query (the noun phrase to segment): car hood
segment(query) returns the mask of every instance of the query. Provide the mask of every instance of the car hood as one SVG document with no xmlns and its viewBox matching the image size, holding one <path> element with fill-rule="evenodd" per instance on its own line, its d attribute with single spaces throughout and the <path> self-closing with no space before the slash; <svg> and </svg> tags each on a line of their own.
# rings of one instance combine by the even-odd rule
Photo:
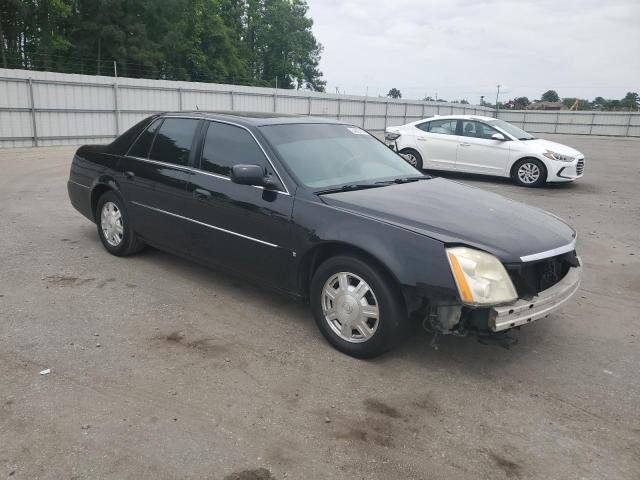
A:
<svg viewBox="0 0 640 480">
<path fill-rule="evenodd" d="M 583 155 L 577 150 L 565 145 L 547 140 L 538 138 L 538 139 L 524 141 L 522 143 L 526 144 L 527 148 L 532 147 L 536 149 L 541 153 L 543 153 L 549 150 L 565 155 L 576 157 Z"/>
<path fill-rule="evenodd" d="M 464 244 L 490 252 L 506 263 L 520 262 L 522 257 L 548 251 L 571 244 L 575 237 L 574 230 L 556 217 L 544 211 L 483 190 L 440 178 L 368 189 L 327 194 L 320 196 L 326 204 L 409 230 L 438 240 L 448 244 Z"/>
</svg>

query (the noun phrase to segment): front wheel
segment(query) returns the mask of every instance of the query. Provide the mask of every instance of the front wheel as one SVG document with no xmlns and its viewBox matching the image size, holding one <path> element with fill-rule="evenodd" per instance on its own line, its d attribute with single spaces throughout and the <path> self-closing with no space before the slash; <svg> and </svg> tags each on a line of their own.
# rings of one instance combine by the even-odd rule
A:
<svg viewBox="0 0 640 480">
<path fill-rule="evenodd" d="M 405 307 L 400 295 L 389 281 L 387 275 L 383 275 L 377 267 L 359 257 L 351 256 L 337 256 L 325 261 L 314 274 L 311 285 L 311 306 L 317 326 L 326 339 L 338 350 L 354 357 L 369 358 L 380 355 L 395 345 L 406 329 L 408 321 Z"/>
<path fill-rule="evenodd" d="M 520 160 L 513 166 L 512 173 L 512 177 L 515 183 L 521 186 L 530 187 L 538 187 L 546 183 L 547 172 L 544 164 L 540 160 L 532 158 L 525 158 Z"/>
<path fill-rule="evenodd" d="M 423 160 L 420 154 L 416 151 L 412 149 L 402 149 L 399 153 L 404 157 L 406 161 L 417 169 L 422 171 L 423 167 Z"/>
</svg>

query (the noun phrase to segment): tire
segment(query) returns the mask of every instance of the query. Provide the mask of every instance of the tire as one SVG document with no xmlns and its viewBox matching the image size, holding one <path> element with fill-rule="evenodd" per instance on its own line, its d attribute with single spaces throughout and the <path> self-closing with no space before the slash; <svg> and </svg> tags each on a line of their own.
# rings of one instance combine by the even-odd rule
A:
<svg viewBox="0 0 640 480">
<path fill-rule="evenodd" d="M 416 168 L 421 171 L 423 170 L 423 160 L 420 154 L 415 150 L 407 148 L 400 151 L 399 153 L 408 157 L 404 159 L 410 164 Z"/>
<path fill-rule="evenodd" d="M 117 256 L 127 256 L 138 252 L 144 247 L 144 243 L 139 238 L 132 229 L 124 203 L 121 197 L 113 191 L 106 191 L 98 200 L 95 215 L 98 233 L 101 241 L 106 250 L 110 253 Z"/>
<path fill-rule="evenodd" d="M 386 275 L 368 261 L 360 257 L 343 255 L 330 258 L 319 266 L 312 278 L 310 293 L 310 303 L 316 324 L 327 341 L 338 350 L 348 355 L 359 358 L 370 358 L 380 355 L 396 345 L 406 332 L 409 322 L 402 297 Z M 377 311 L 377 317 L 364 317 L 368 313 L 372 314 Z"/>
<path fill-rule="evenodd" d="M 537 159 L 533 158 L 524 158 L 515 163 L 512 169 L 512 179 L 517 185 L 527 187 L 540 187 L 546 183 L 547 171 L 544 163 Z"/>
</svg>

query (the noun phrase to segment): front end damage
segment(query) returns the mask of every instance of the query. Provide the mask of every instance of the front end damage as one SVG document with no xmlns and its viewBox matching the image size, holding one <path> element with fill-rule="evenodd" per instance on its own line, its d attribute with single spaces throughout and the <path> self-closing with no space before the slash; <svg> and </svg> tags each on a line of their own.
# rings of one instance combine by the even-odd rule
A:
<svg viewBox="0 0 640 480">
<path fill-rule="evenodd" d="M 577 254 L 573 251 L 558 256 L 531 262 L 505 266 L 518 293 L 518 299 L 505 304 L 479 307 L 463 305 L 458 299 L 434 298 L 424 299 L 423 308 L 417 312 L 425 329 L 435 335 L 433 345 L 439 335 L 464 335 L 473 334 L 479 336 L 481 340 L 507 346 L 513 343 L 507 334 L 510 330 L 546 317 L 564 305 L 579 289 L 582 273 L 582 264 Z"/>
</svg>

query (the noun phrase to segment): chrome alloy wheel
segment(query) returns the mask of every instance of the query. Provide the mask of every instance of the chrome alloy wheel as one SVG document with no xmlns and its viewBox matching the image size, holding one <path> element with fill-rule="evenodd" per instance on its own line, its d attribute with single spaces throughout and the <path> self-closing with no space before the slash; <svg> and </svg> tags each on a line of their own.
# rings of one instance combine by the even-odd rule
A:
<svg viewBox="0 0 640 480">
<path fill-rule="evenodd" d="M 122 242 L 124 232 L 122 215 L 121 212 L 116 204 L 112 202 L 106 202 L 103 206 L 101 212 L 101 228 L 104 236 L 109 245 L 116 247 Z"/>
<path fill-rule="evenodd" d="M 401 155 L 406 159 L 406 160 L 408 163 L 415 167 L 417 167 L 418 163 L 417 159 L 415 155 L 411 153 L 405 153 Z"/>
<path fill-rule="evenodd" d="M 523 163 L 519 168 L 517 172 L 518 177 L 522 183 L 527 184 L 532 184 L 538 181 L 540 177 L 541 173 L 540 168 L 536 164 L 532 163 Z"/>
<path fill-rule="evenodd" d="M 334 333 L 347 342 L 360 343 L 367 341 L 374 335 L 379 325 L 379 306 L 374 293 L 370 286 L 359 276 L 348 272 L 340 272 L 331 276 L 326 282 L 323 288 L 321 301 L 324 317 Z"/>
</svg>

